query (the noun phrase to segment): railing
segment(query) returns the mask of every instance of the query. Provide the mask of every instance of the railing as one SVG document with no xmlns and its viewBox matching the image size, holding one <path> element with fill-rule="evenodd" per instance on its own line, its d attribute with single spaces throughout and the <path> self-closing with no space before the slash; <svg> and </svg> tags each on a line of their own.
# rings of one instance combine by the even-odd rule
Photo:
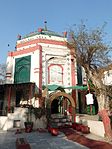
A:
<svg viewBox="0 0 112 149">
<path fill-rule="evenodd" d="M 6 110 L 0 110 L 0 116 L 7 116 L 7 114 Z"/>
<path fill-rule="evenodd" d="M 8 109 L 4 109 L 6 110 L 0 110 L 0 116 L 7 116 L 8 113 L 14 113 L 14 109 L 10 109 L 8 112 Z"/>
</svg>

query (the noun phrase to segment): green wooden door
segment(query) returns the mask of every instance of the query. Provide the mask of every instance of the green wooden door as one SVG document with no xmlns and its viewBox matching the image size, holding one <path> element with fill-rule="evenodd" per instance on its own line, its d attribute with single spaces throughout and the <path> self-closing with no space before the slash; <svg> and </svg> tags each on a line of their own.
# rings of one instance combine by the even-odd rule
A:
<svg viewBox="0 0 112 149">
<path fill-rule="evenodd" d="M 30 74 L 31 60 L 31 56 L 25 56 L 27 57 L 17 58 L 15 61 L 15 72 L 14 79 L 14 83 L 23 83 L 30 82 Z"/>
</svg>

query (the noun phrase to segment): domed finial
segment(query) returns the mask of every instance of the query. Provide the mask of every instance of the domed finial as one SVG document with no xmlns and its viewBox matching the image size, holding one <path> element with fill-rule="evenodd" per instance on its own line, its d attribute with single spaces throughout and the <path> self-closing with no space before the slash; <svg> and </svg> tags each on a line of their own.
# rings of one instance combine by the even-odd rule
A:
<svg viewBox="0 0 112 149">
<path fill-rule="evenodd" d="M 47 29 L 47 21 L 44 21 L 45 29 L 46 31 Z"/>
</svg>

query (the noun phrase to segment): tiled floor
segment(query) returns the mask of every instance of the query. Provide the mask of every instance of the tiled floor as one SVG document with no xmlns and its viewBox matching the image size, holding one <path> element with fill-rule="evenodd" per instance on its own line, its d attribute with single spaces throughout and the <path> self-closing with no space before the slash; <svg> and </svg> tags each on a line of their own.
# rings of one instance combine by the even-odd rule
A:
<svg viewBox="0 0 112 149">
<path fill-rule="evenodd" d="M 50 133 L 46 132 L 42 133 L 41 131 L 41 133 L 36 131 L 37 132 L 28 133 L 24 133 L 24 132 L 20 134 L 15 134 L 15 131 L 9 131 L 7 132 L 0 132 L 0 149 L 16 149 L 15 143 L 17 138 L 21 138 L 22 137 L 26 138 L 26 139 L 30 144 L 32 149 L 38 149 L 36 148 L 43 149 L 87 149 L 86 147 L 74 142 L 67 140 L 64 134 L 62 133 L 61 133 L 57 136 L 52 136 Z"/>
</svg>

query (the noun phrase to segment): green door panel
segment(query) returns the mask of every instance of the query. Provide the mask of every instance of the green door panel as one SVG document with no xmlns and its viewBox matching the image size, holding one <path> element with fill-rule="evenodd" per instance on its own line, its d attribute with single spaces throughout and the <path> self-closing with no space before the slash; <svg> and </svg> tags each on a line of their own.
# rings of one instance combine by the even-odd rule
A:
<svg viewBox="0 0 112 149">
<path fill-rule="evenodd" d="M 31 60 L 31 56 L 25 56 L 27 57 L 17 58 L 15 61 L 15 72 L 14 79 L 14 83 L 23 83 L 30 82 L 30 74 Z"/>
</svg>

